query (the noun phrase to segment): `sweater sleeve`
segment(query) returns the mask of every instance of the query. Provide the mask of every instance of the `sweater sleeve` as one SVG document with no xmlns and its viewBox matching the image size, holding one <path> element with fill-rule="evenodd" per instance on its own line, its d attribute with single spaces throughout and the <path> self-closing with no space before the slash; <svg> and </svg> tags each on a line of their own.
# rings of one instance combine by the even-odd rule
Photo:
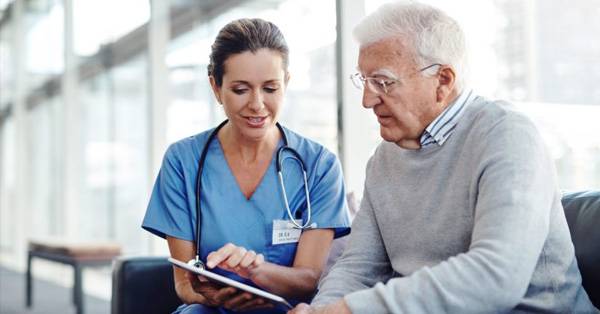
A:
<svg viewBox="0 0 600 314">
<path fill-rule="evenodd" d="M 389 280 L 393 272 L 385 249 L 367 191 L 365 191 L 361 206 L 353 222 L 351 232 L 344 253 L 336 262 L 327 276 L 319 284 L 318 293 L 313 300 L 312 305 L 324 305 L 334 302 L 350 292 L 370 288 L 377 282 Z"/>
<path fill-rule="evenodd" d="M 452 257 L 432 267 L 424 267 L 405 277 L 392 279 L 385 283 L 377 283 L 374 287 L 354 292 L 345 296 L 345 300 L 354 313 L 494 313 L 507 312 L 518 304 L 525 293 L 537 263 L 549 229 L 549 215 L 554 202 L 560 202 L 557 198 L 553 168 L 538 134 L 530 121 L 520 115 L 512 114 L 497 121 L 482 138 L 481 147 L 471 147 L 478 156 L 479 163 L 475 178 L 477 197 L 474 213 L 474 223 L 470 247 L 466 252 Z"/>
</svg>

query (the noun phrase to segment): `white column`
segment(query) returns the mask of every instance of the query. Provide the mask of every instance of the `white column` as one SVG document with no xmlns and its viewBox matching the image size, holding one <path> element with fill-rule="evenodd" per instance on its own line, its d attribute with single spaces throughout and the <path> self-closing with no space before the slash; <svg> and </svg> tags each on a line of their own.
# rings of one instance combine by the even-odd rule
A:
<svg viewBox="0 0 600 314">
<path fill-rule="evenodd" d="M 26 32 L 24 20 L 24 1 L 14 1 L 12 7 L 13 10 L 11 16 L 13 27 L 13 32 L 12 36 L 14 51 L 14 65 L 15 85 L 13 109 L 13 118 L 15 122 L 15 158 L 16 176 L 15 180 L 16 194 L 14 207 L 15 241 L 14 247 L 16 252 L 13 262 L 16 264 L 25 265 L 26 249 L 27 240 L 31 223 L 30 215 L 31 211 L 29 199 L 30 183 L 31 174 L 28 166 L 31 159 L 28 146 L 30 135 L 28 131 L 27 115 L 25 99 L 26 93 L 25 52 L 26 52 L 25 37 Z"/>
<path fill-rule="evenodd" d="M 539 86 L 539 79 L 538 75 L 539 71 L 537 62 L 538 50 L 539 48 L 537 44 L 538 42 L 536 26 L 538 22 L 536 19 L 538 15 L 536 14 L 537 10 L 537 5 L 535 0 L 529 0 L 525 2 L 526 13 L 525 17 L 527 25 L 526 25 L 525 29 L 527 40 L 526 58 L 527 70 L 527 81 L 528 95 L 530 100 L 536 102 L 540 101 Z"/>
<path fill-rule="evenodd" d="M 62 203 L 63 207 L 58 207 L 61 212 L 61 217 L 64 224 L 64 234 L 69 237 L 77 237 L 80 233 L 79 227 L 80 223 L 79 217 L 82 207 L 80 195 L 82 183 L 84 179 L 83 159 L 82 124 L 83 115 L 78 92 L 78 66 L 77 57 L 74 52 L 73 19 L 73 0 L 64 0 L 64 73 L 61 80 L 62 85 L 63 117 L 56 118 L 63 123 L 57 123 L 59 137 L 64 149 L 62 161 L 59 166 L 62 168 L 63 182 L 61 191 L 62 195 L 58 202 Z"/>
<path fill-rule="evenodd" d="M 0 122 L 0 261 L 2 261 L 3 245 L 6 244 L 10 245 L 13 232 L 12 215 L 12 193 L 10 192 L 7 184 L 8 180 L 8 173 L 3 172 L 11 157 L 6 158 L 8 154 L 12 154 L 15 151 L 8 149 L 7 145 L 12 141 L 6 141 L 10 134 L 7 130 L 6 124 L 9 118 L 3 123 Z M 14 40 L 11 33 L 9 37 L 11 41 L 9 44 L 10 53 L 9 55 L 14 64 L 16 56 L 14 48 Z M 14 109 L 14 94 L 8 100 L 3 94 L 2 96 Z M 1 107 L 0 112 L 3 110 Z"/>
<path fill-rule="evenodd" d="M 347 190 L 356 192 L 358 198 L 362 197 L 366 163 L 372 152 L 372 145 L 369 140 L 369 135 L 373 132 L 370 128 L 371 124 L 366 121 L 371 113 L 362 107 L 361 102 L 362 92 L 354 87 L 349 79 L 350 75 L 356 71 L 358 56 L 358 46 L 352 35 L 353 27 L 364 17 L 365 11 L 364 0 L 338 0 L 338 42 L 337 57 L 342 59 L 338 63 L 338 84 L 342 91 L 338 95 L 342 104 L 342 161 Z"/>
<path fill-rule="evenodd" d="M 165 63 L 166 54 L 170 36 L 170 18 L 169 14 L 170 10 L 169 2 L 161 0 L 151 0 L 151 15 L 148 35 L 149 41 L 149 106 L 150 104 L 149 117 L 150 165 L 148 170 L 151 174 L 148 184 L 148 196 L 151 192 L 151 189 L 161 164 L 163 156 L 167 146 L 166 139 L 166 119 L 167 109 L 170 99 L 168 91 L 169 82 L 168 77 L 169 72 Z M 166 241 L 154 236 L 148 235 L 149 239 L 150 253 L 155 254 L 165 254 L 166 250 Z"/>
<path fill-rule="evenodd" d="M 3 228 L 7 228 L 8 224 L 6 222 L 7 217 L 5 215 L 6 210 L 8 207 L 8 192 L 5 187 L 6 175 L 3 171 L 5 162 L 4 157 L 5 137 L 5 126 L 0 121 L 0 261 L 1 263 L 2 247 L 3 241 L 7 231 Z M 0 112 L 2 109 L 0 107 Z M 2 119 L 0 116 L 0 120 Z"/>
</svg>

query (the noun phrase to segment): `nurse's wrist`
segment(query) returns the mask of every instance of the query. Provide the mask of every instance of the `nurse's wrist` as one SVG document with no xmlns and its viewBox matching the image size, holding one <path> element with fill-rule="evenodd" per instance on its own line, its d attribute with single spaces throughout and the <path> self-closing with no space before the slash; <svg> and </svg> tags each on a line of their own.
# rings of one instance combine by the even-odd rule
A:
<svg viewBox="0 0 600 314">
<path fill-rule="evenodd" d="M 265 272 L 264 272 L 267 262 L 265 262 L 257 266 L 253 267 L 249 270 L 249 279 L 256 284 L 260 286 L 261 286 L 261 282 L 263 281 Z"/>
</svg>

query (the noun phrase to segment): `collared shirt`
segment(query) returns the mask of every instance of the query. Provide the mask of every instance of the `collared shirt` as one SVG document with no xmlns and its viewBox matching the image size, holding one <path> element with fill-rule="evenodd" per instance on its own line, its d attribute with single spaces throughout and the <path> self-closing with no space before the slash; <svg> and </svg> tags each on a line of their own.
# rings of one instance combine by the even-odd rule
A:
<svg viewBox="0 0 600 314">
<path fill-rule="evenodd" d="M 474 94 L 472 89 L 469 89 L 462 92 L 459 97 L 428 125 L 420 139 L 420 143 L 422 148 L 431 144 L 436 143 L 441 147 L 453 132 L 464 110 L 477 96 Z"/>
</svg>

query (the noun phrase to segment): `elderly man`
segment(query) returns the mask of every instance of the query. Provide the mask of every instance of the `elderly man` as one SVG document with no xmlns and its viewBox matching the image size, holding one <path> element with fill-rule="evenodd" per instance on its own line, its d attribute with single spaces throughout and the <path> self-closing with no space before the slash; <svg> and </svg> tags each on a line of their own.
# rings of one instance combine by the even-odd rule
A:
<svg viewBox="0 0 600 314">
<path fill-rule="evenodd" d="M 311 306 L 300 304 L 291 313 L 497 313 L 512 312 L 583 313 L 596 312 L 583 288 L 561 202 L 552 163 L 539 135 L 531 122 L 506 102 L 488 100 L 476 95 L 464 86 L 465 56 L 464 35 L 455 21 L 436 8 L 413 2 L 386 4 L 362 21 L 353 31 L 360 44 L 358 72 L 352 79 L 363 91 L 363 107 L 373 110 L 380 125 L 381 143 L 368 163 L 364 195 L 345 252 L 322 282 Z"/>
</svg>

